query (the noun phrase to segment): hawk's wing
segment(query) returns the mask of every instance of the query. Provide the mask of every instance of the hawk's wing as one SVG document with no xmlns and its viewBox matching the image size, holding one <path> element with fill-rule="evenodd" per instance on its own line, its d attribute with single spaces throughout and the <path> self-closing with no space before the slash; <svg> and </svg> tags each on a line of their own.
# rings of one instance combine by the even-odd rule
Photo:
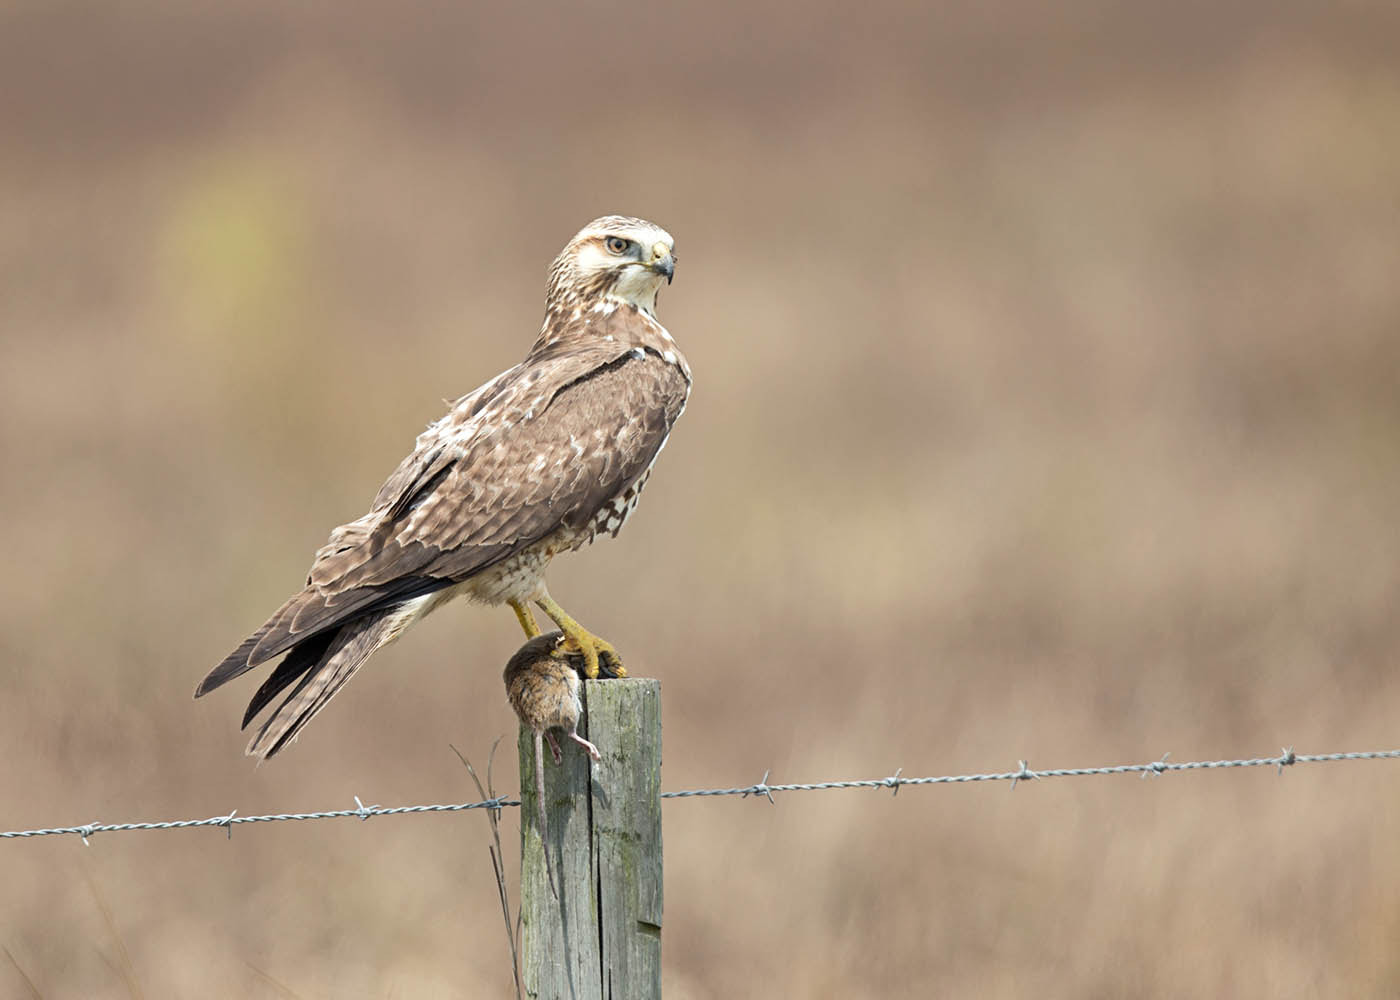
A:
<svg viewBox="0 0 1400 1000">
<path fill-rule="evenodd" d="M 313 563 L 307 585 L 200 683 L 196 697 L 310 638 L 369 613 L 459 583 L 563 527 L 585 530 L 596 513 L 649 469 L 684 406 L 690 384 L 684 372 L 652 351 L 637 348 L 621 353 L 614 344 L 602 344 L 516 367 L 459 401 L 450 414 L 419 437 L 418 446 L 380 490 L 370 514 L 336 529 Z"/>
</svg>

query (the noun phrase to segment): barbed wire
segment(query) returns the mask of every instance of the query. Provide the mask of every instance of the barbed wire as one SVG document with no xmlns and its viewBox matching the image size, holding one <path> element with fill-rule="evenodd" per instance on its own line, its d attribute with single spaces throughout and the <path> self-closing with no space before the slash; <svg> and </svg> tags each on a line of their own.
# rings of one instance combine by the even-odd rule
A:
<svg viewBox="0 0 1400 1000">
<path fill-rule="evenodd" d="M 1170 753 L 1147 763 L 1078 768 L 1031 769 L 1026 760 L 1018 760 L 1018 768 L 1012 771 L 906 778 L 899 768 L 889 777 L 804 783 L 769 783 L 769 771 L 755 785 L 660 792 L 661 799 L 733 796 L 762 796 L 772 803 L 774 793 L 864 788 L 891 790 L 894 795 L 904 786 L 911 786 L 1008 781 L 1013 789 L 1020 781 L 1052 778 L 1138 774 L 1142 778 L 1168 773 L 1235 768 L 1275 767 L 1281 776 L 1285 767 L 1301 764 L 1392 759 L 1400 759 L 1400 750 L 1307 754 L 1298 754 L 1286 746 L 1278 756 L 1182 762 L 1169 761 Z M 240 816 L 235 809 L 228 814 L 204 819 L 109 824 L 97 822 L 74 826 L 0 832 L 0 839 L 18 839 L 62 835 L 78 835 L 86 845 L 94 834 L 212 827 L 223 828 L 230 837 L 234 826 L 242 824 L 353 818 L 363 821 L 376 817 L 518 807 L 521 800 L 499 796 L 475 802 L 387 807 L 365 804 L 356 795 L 356 809 Z"/>
</svg>

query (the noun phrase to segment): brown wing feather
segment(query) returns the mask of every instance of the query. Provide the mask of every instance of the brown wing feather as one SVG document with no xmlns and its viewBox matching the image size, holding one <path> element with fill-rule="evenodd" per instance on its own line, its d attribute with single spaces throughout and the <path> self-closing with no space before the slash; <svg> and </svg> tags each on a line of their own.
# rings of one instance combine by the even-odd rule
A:
<svg viewBox="0 0 1400 1000">
<path fill-rule="evenodd" d="M 453 403 L 448 415 L 428 428 L 417 440 L 414 452 L 407 456 L 379 490 L 371 507 L 371 516 L 378 514 L 389 520 L 397 519 L 427 483 L 453 458 L 447 448 L 451 436 L 442 431 L 467 424 L 492 402 L 519 389 L 524 381 L 521 377 L 526 366 L 522 364 L 507 370 Z"/>
<path fill-rule="evenodd" d="M 426 571 L 461 581 L 484 568 L 476 550 L 482 545 L 510 544 L 519 549 L 549 536 L 562 527 L 585 530 L 597 513 L 650 467 L 684 405 L 689 384 L 674 366 L 648 351 L 600 367 L 561 389 L 547 410 L 476 463 L 456 466 L 442 489 L 423 501 L 404 528 L 403 537 L 432 538 L 440 550 Z"/>
</svg>

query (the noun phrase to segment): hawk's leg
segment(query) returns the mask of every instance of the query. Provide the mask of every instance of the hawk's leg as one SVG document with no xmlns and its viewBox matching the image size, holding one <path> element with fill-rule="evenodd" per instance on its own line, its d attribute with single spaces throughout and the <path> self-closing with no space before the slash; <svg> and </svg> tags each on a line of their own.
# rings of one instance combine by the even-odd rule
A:
<svg viewBox="0 0 1400 1000">
<path fill-rule="evenodd" d="M 540 635 L 541 631 L 531 610 L 525 603 L 512 599 L 508 601 L 528 639 L 534 638 Z"/>
<path fill-rule="evenodd" d="M 544 591 L 534 599 L 540 608 L 554 621 L 565 634 L 566 640 L 561 648 L 583 654 L 585 662 L 584 673 L 590 680 L 600 676 L 600 669 L 604 677 L 627 677 L 619 654 L 612 644 L 586 630 Z"/>
</svg>

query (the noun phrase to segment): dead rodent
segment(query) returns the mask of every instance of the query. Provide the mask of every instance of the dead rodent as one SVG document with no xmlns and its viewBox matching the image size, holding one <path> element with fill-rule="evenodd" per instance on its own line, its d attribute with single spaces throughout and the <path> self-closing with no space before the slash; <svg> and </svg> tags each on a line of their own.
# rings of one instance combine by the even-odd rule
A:
<svg viewBox="0 0 1400 1000">
<path fill-rule="evenodd" d="M 559 729 L 589 753 L 594 762 L 600 759 L 600 753 L 592 743 L 577 734 L 576 730 L 582 708 L 581 699 L 583 656 L 561 648 L 565 638 L 562 632 L 554 631 L 530 639 L 512 657 L 505 668 L 504 675 L 508 698 L 522 724 L 534 731 L 535 772 L 539 826 L 547 874 L 552 894 L 558 898 L 550 857 L 544 789 L 543 743 L 547 738 L 556 764 L 562 763 L 562 753 L 553 731 Z"/>
</svg>

